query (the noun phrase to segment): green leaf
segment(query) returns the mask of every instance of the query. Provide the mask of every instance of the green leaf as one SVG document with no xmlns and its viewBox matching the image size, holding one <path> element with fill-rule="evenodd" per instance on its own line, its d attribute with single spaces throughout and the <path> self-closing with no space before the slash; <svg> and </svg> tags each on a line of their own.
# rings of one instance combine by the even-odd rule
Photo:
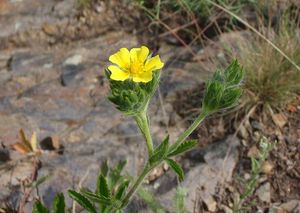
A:
<svg viewBox="0 0 300 213">
<path fill-rule="evenodd" d="M 101 165 L 101 173 L 105 178 L 107 176 L 109 169 L 108 165 L 108 161 L 106 159 Z"/>
<path fill-rule="evenodd" d="M 99 178 L 97 182 L 97 190 L 98 194 L 104 196 L 102 197 L 110 198 L 111 194 L 110 190 L 109 190 L 107 182 L 105 177 L 101 174 L 100 176 L 99 174 Z"/>
<path fill-rule="evenodd" d="M 129 180 L 125 180 L 124 182 L 120 184 L 116 192 L 115 197 L 117 200 L 121 200 L 125 194 L 127 188 L 129 184 Z"/>
<path fill-rule="evenodd" d="M 260 164 L 258 160 L 257 160 L 253 157 L 251 157 L 251 169 L 253 173 L 255 173 L 259 170 L 260 166 Z"/>
<path fill-rule="evenodd" d="M 43 205 L 40 201 L 36 201 L 34 204 L 33 209 L 33 213 L 50 213 L 50 211 L 45 207 Z"/>
<path fill-rule="evenodd" d="M 95 194 L 89 191 L 83 190 L 81 190 L 81 192 L 84 196 L 85 197 L 94 202 L 95 202 L 106 205 L 111 205 L 111 199 L 103 196 L 101 195 Z"/>
<path fill-rule="evenodd" d="M 31 188 L 32 187 L 36 188 L 37 187 L 41 184 L 45 182 L 46 180 L 50 178 L 50 176 L 46 175 L 48 176 L 44 176 L 38 179 L 31 184 Z"/>
<path fill-rule="evenodd" d="M 180 165 L 175 162 L 174 160 L 170 159 L 166 159 L 167 164 L 170 166 L 177 175 L 178 176 L 180 181 L 182 181 L 184 178 L 184 174 L 183 170 Z"/>
<path fill-rule="evenodd" d="M 155 149 L 153 154 L 150 158 L 149 160 L 150 164 L 152 164 L 160 161 L 164 159 L 167 153 L 169 145 L 169 134 L 160 145 Z"/>
<path fill-rule="evenodd" d="M 57 194 L 54 200 L 53 207 L 53 213 L 65 213 L 65 201 L 63 193 L 58 193 L 60 194 Z"/>
<path fill-rule="evenodd" d="M 91 202 L 85 197 L 81 194 L 73 190 L 68 190 L 68 192 L 69 196 L 73 199 L 81 206 L 90 213 L 97 213 L 96 209 L 95 208 Z"/>
<path fill-rule="evenodd" d="M 181 154 L 195 147 L 198 143 L 198 141 L 196 140 L 189 140 L 191 141 L 186 141 L 179 145 L 175 150 L 171 150 L 171 151 L 168 155 L 168 157 L 177 156 L 175 155 Z"/>
<path fill-rule="evenodd" d="M 118 161 L 120 162 L 112 169 L 111 170 L 108 181 L 109 181 L 109 185 L 111 189 L 119 182 L 122 177 L 121 173 L 123 170 L 127 162 L 126 160 L 122 161 Z"/>
</svg>

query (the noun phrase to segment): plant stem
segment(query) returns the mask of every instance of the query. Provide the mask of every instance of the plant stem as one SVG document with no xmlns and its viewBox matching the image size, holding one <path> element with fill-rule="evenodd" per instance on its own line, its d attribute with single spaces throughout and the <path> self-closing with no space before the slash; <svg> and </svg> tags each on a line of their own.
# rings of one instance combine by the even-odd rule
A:
<svg viewBox="0 0 300 213">
<path fill-rule="evenodd" d="M 181 143 L 185 141 L 188 136 L 197 128 L 200 124 L 210 113 L 208 113 L 204 111 L 195 119 L 195 120 L 186 131 L 182 133 L 176 141 L 171 147 L 171 149 L 176 149 Z"/>
<path fill-rule="evenodd" d="M 153 144 L 151 135 L 149 125 L 148 117 L 146 112 L 141 112 L 135 116 L 135 119 L 139 128 L 141 131 L 145 139 L 148 151 L 148 157 L 150 158 L 152 156 L 153 152 Z"/>
<path fill-rule="evenodd" d="M 130 190 L 125 197 L 122 202 L 121 208 L 125 207 L 128 203 L 130 199 L 134 194 L 143 181 L 144 179 L 147 175 L 157 164 L 151 166 L 149 165 L 151 164 L 147 163 L 144 168 L 142 172 L 139 176 L 137 180 L 136 180 L 134 184 L 131 188 Z"/>
</svg>

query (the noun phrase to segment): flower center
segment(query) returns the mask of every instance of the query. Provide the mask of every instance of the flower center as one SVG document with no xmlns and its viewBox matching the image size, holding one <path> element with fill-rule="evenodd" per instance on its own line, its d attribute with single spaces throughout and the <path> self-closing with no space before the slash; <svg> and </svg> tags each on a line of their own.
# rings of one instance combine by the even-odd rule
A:
<svg viewBox="0 0 300 213">
<path fill-rule="evenodd" d="M 133 61 L 131 62 L 130 71 L 131 74 L 135 74 L 142 73 L 144 69 L 144 64 L 138 60 Z"/>
</svg>

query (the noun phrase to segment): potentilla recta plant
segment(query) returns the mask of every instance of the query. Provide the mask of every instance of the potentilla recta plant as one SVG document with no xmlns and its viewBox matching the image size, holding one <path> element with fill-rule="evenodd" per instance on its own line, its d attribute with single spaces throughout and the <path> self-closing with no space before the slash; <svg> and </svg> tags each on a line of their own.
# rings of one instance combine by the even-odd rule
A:
<svg viewBox="0 0 300 213">
<path fill-rule="evenodd" d="M 174 158 L 193 148 L 198 144 L 197 140 L 186 140 L 189 136 L 199 125 L 204 119 L 212 114 L 235 105 L 242 93 L 241 87 L 241 82 L 243 78 L 243 70 L 239 63 L 235 60 L 224 70 L 217 70 L 209 81 L 206 82 L 206 88 L 203 99 L 201 112 L 187 130 L 182 133 L 175 141 L 170 141 L 167 134 L 165 138 L 157 147 L 154 147 L 150 128 L 150 118 L 148 115 L 148 107 L 152 97 L 157 89 L 164 64 L 158 55 L 152 56 L 149 50 L 146 46 L 129 50 L 126 48 L 122 48 L 117 52 L 109 57 L 109 61 L 112 63 L 105 71 L 110 87 L 110 93 L 108 98 L 121 113 L 134 119 L 144 138 L 148 154 L 144 167 L 137 177 L 127 177 L 121 173 L 127 161 L 120 162 L 111 169 L 105 161 L 102 165 L 100 173 L 97 180 L 97 186 L 95 190 L 83 189 L 79 191 L 69 190 L 69 195 L 73 199 L 83 208 L 89 212 L 96 213 L 121 212 L 128 204 L 144 180 L 150 172 L 164 162 L 175 172 L 180 180 L 184 180 L 184 172 L 180 165 L 176 162 Z M 58 209 L 57 205 L 64 202 L 58 196 L 55 200 L 53 208 Z M 37 202 L 35 206 L 36 210 L 43 207 L 41 203 Z"/>
</svg>

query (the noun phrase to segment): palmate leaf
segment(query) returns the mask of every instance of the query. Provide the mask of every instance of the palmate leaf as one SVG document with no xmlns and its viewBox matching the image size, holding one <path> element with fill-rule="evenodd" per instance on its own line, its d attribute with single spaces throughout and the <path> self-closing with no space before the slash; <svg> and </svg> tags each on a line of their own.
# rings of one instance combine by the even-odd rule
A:
<svg viewBox="0 0 300 213">
<path fill-rule="evenodd" d="M 63 193 L 58 193 L 60 194 L 57 194 L 54 200 L 53 207 L 53 213 L 65 213 L 65 201 Z"/>
<path fill-rule="evenodd" d="M 39 201 L 35 202 L 35 203 L 33 207 L 33 213 L 50 213 L 50 211 L 44 206 L 43 205 L 40 201 Z"/>
<path fill-rule="evenodd" d="M 167 164 L 168 164 L 177 175 L 178 176 L 180 181 L 182 181 L 184 178 L 184 174 L 183 170 L 180 165 L 173 160 L 171 159 L 166 159 Z"/>
<path fill-rule="evenodd" d="M 111 199 L 94 193 L 86 190 L 81 190 L 82 196 L 83 196 L 94 202 L 105 205 L 111 205 Z"/>
<path fill-rule="evenodd" d="M 119 161 L 117 165 L 113 168 L 110 170 L 108 180 L 109 185 L 111 189 L 120 181 L 122 177 L 121 172 L 122 172 L 124 168 L 127 163 L 127 161 L 125 160 L 121 161 Z"/>
<path fill-rule="evenodd" d="M 189 140 L 191 141 L 186 141 L 179 145 L 175 150 L 171 150 L 168 154 L 168 157 L 177 156 L 175 155 L 181 154 L 193 148 L 198 144 L 197 140 Z"/>
<path fill-rule="evenodd" d="M 68 190 L 69 196 L 73 199 L 81 206 L 90 213 L 97 213 L 97 212 L 94 206 L 86 197 L 81 194 L 77 192 L 72 190 Z"/>
<path fill-rule="evenodd" d="M 169 144 L 169 135 L 168 135 L 159 146 L 155 149 L 153 155 L 150 157 L 149 162 L 150 160 L 150 164 L 152 164 L 162 160 L 166 155 L 168 150 Z"/>
</svg>

